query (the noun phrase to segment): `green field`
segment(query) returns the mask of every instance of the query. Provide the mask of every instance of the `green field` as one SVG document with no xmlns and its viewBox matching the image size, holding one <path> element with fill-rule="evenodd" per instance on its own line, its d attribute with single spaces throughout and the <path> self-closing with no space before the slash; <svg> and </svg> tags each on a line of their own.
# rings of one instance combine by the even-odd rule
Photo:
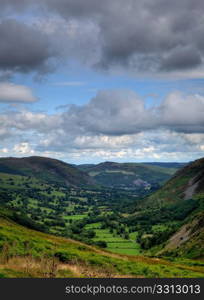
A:
<svg viewBox="0 0 204 300">
<path fill-rule="evenodd" d="M 64 216 L 63 218 L 66 220 L 79 220 L 83 219 L 88 215 L 84 214 L 80 214 L 82 215 L 74 215 Z"/>
<path fill-rule="evenodd" d="M 94 238 L 93 237 L 93 241 L 97 242 L 98 241 L 104 241 L 108 244 L 106 249 L 112 252 L 121 254 L 134 255 L 138 255 L 140 252 L 140 248 L 139 244 L 135 242 L 136 234 L 137 233 L 131 233 L 129 239 L 126 239 L 120 236 L 115 233 L 111 233 L 109 229 L 101 229 L 101 223 L 92 223 L 94 224 L 89 224 L 85 226 L 85 228 L 90 230 L 90 229 L 94 230 L 95 234 L 96 234 Z"/>
<path fill-rule="evenodd" d="M 198 261 L 186 260 L 181 262 L 178 258 L 175 262 L 162 259 L 157 259 L 140 256 L 130 256 L 115 254 L 99 249 L 71 240 L 46 234 L 25 228 L 8 219 L 10 213 L 1 208 L 0 225 L 0 246 L 2 250 L 0 254 L 0 278 L 27 277 L 128 277 L 197 277 L 204 277 L 204 267 L 202 263 Z M 107 235 L 104 231 L 101 235 Z M 6 217 L 2 216 L 5 212 Z"/>
<path fill-rule="evenodd" d="M 112 188 L 102 187 L 66 187 L 57 183 L 43 181 L 37 177 L 0 173 L 0 204 L 4 207 L 13 211 L 12 220 L 28 228 L 34 229 L 48 234 L 52 234 L 84 243 L 90 247 L 99 247 L 101 252 L 111 255 L 125 255 L 133 259 L 135 258 L 145 260 L 143 255 L 150 256 L 155 256 L 155 263 L 159 257 L 165 256 L 172 260 L 177 258 L 177 263 L 179 263 L 179 257 L 183 259 L 184 264 L 188 264 L 185 259 L 202 259 L 203 248 L 202 243 L 203 236 L 202 231 L 202 216 L 198 214 L 203 211 L 202 207 L 203 199 L 202 195 L 197 199 L 190 199 L 176 203 L 172 203 L 173 201 L 162 206 L 158 206 L 153 208 L 149 205 L 156 195 L 158 204 L 159 198 L 170 192 L 170 184 L 166 183 L 166 190 L 161 189 L 148 198 L 138 198 L 136 191 L 129 191 Z M 173 250 L 169 249 L 168 240 L 172 236 L 182 227 L 188 221 L 188 228 L 192 228 L 192 233 L 193 239 L 188 240 L 188 243 L 178 249 Z M 186 182 L 186 175 L 180 179 L 176 181 L 175 187 L 172 191 L 173 195 L 177 196 L 182 192 L 183 186 Z M 131 171 L 128 165 L 128 169 L 121 170 L 124 176 L 132 176 L 127 173 Z M 198 215 L 197 219 L 198 225 L 193 219 L 193 214 L 194 210 Z M 119 170 L 108 170 L 107 174 L 117 174 Z M 11 241 L 9 236 L 2 240 L 10 245 Z M 162 270 L 155 271 L 156 276 L 162 276 Z M 151 272 L 143 270 L 143 274 L 149 277 Z M 180 243 L 183 236 L 181 231 L 180 240 L 176 243 Z M 7 246 L 2 242 L 2 249 Z M 167 268 L 164 273 L 167 275 L 169 271 Z M 94 259 L 92 264 L 98 264 Z M 188 218 L 192 212 L 192 219 Z M 41 249 L 37 252 L 41 254 Z M 147 167 L 152 169 L 152 166 Z"/>
</svg>

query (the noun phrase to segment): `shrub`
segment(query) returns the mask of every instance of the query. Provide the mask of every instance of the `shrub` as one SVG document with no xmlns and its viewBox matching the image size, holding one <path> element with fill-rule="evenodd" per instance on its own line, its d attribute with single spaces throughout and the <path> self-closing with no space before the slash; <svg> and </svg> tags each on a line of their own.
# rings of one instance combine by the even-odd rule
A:
<svg viewBox="0 0 204 300">
<path fill-rule="evenodd" d="M 107 243 L 104 241 L 97 241 L 96 243 L 95 241 L 95 245 L 102 248 L 107 248 Z"/>
<path fill-rule="evenodd" d="M 55 253 L 54 256 L 59 259 L 60 262 L 62 262 L 66 263 L 71 262 L 74 258 L 74 256 L 69 254 L 70 253 L 68 253 L 64 251 L 59 251 Z"/>
</svg>

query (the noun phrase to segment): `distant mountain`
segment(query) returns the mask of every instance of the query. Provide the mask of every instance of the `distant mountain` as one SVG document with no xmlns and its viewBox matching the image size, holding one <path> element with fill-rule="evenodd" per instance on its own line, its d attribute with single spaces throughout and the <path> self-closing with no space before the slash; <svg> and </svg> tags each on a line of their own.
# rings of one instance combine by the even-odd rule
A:
<svg viewBox="0 0 204 300">
<path fill-rule="evenodd" d="M 170 168 L 179 169 L 187 165 L 187 163 L 173 162 L 145 162 L 142 164 L 151 165 L 158 166 L 166 168 Z"/>
<path fill-rule="evenodd" d="M 90 164 L 79 165 L 78 168 L 86 172 L 99 184 L 109 187 L 125 189 L 140 191 L 151 191 L 158 188 L 172 176 L 177 170 L 183 166 L 183 164 L 175 163 L 123 163 L 109 162 L 105 162 L 96 165 Z"/>
<path fill-rule="evenodd" d="M 0 158 L 0 173 L 6 173 L 16 175 L 30 176 L 47 182 L 52 183 L 60 184 L 66 186 L 80 186 L 89 185 L 93 184 L 93 179 L 86 173 L 78 169 L 72 165 L 66 163 L 59 160 L 43 157 L 32 156 L 34 157 L 16 158 L 12 157 L 4 158 Z"/>
</svg>

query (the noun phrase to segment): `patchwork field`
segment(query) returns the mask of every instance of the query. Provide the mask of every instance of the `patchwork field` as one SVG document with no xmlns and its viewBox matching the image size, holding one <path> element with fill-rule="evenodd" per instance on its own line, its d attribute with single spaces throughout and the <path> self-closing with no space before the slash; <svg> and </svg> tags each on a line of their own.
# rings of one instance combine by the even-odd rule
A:
<svg viewBox="0 0 204 300">
<path fill-rule="evenodd" d="M 197 277 L 204 277 L 204 267 L 202 262 L 189 260 L 181 261 L 178 259 L 173 262 L 167 260 L 156 258 L 151 258 L 140 256 L 131 256 L 118 254 L 114 254 L 110 252 L 72 240 L 46 234 L 31 230 L 19 225 L 14 222 L 9 220 L 8 216 L 2 216 L 10 213 L 6 211 L 1 210 L 0 223 L 0 246 L 2 250 L 0 254 L 0 278 L 27 277 Z"/>
<path fill-rule="evenodd" d="M 135 242 L 136 237 L 136 233 L 131 233 L 129 239 L 122 238 L 122 237 L 118 235 L 114 232 L 111 233 L 109 229 L 101 229 L 101 223 L 92 223 L 94 224 L 89 224 L 85 226 L 85 229 L 90 229 L 94 230 L 96 236 L 92 239 L 95 241 L 104 241 L 108 244 L 106 249 L 112 252 L 121 254 L 134 255 L 138 255 L 140 252 L 140 248 L 139 244 Z"/>
<path fill-rule="evenodd" d="M 72 276 L 81 277 L 86 276 L 90 277 L 107 276 L 159 277 L 203 277 L 203 209 L 204 205 L 202 193 L 195 198 L 177 202 L 171 201 L 165 204 L 152 207 L 148 201 L 154 198 L 139 198 L 135 192 L 113 188 L 98 186 L 66 186 L 53 181 L 47 182 L 37 177 L 23 175 L 0 173 L 0 214 L 6 210 L 11 213 L 2 216 L 2 225 L 0 225 L 0 254 L 2 262 L 0 266 L 0 277 L 22 277 L 18 272 L 24 272 L 28 276 L 41 276 L 44 265 L 57 266 L 55 270 L 48 272 L 42 276 L 49 277 Z M 191 229 L 190 240 L 183 244 L 184 237 L 180 233 L 179 248 L 173 249 L 168 248 L 168 240 L 182 228 L 183 224 Z M 47 238 L 51 240 L 64 241 L 59 245 L 47 243 Z M 124 169 L 123 176 L 130 176 L 130 170 Z M 107 174 L 116 174 L 117 170 L 109 170 Z M 30 267 L 29 260 L 35 270 L 26 271 Z M 21 235 L 22 231 L 26 234 L 26 238 Z M 166 185 L 169 192 L 169 182 Z M 43 240 L 37 238 L 43 235 Z M 175 188 L 180 187 L 177 182 Z M 32 235 L 33 230 L 38 230 Z M 177 194 L 173 190 L 173 196 Z M 157 197 L 161 193 L 156 192 Z M 66 243 L 65 249 L 62 243 Z M 73 248 L 73 244 L 78 246 Z"/>
</svg>

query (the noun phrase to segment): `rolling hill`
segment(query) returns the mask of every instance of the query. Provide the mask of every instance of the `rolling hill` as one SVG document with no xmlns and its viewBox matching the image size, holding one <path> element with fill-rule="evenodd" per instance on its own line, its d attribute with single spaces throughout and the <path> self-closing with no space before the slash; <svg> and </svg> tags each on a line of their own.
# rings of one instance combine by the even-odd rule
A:
<svg viewBox="0 0 204 300">
<path fill-rule="evenodd" d="M 159 188 L 161 186 L 180 168 L 184 165 L 183 164 L 175 163 L 121 163 L 109 162 L 105 162 L 95 165 L 79 165 L 78 168 L 88 173 L 97 183 L 107 187 L 124 189 L 129 190 L 133 190 L 137 192 L 141 195 Z"/>
<path fill-rule="evenodd" d="M 31 176 L 44 181 L 45 182 L 53 183 L 62 185 L 67 186 L 78 186 L 89 185 L 94 184 L 93 180 L 88 174 L 84 172 L 79 170 L 73 166 L 59 160 L 49 158 L 32 156 L 34 157 L 16 158 L 11 157 L 7 158 L 0 158 L 0 172 L 9 174 L 27 176 Z"/>
<path fill-rule="evenodd" d="M 170 163 L 166 167 L 152 163 L 148 164 L 120 164 L 108 162 L 97 165 L 82 165 L 79 170 L 74 166 L 52 159 L 37 157 L 28 158 L 0 158 L 0 277 L 108 277 L 126 276 L 137 277 L 203 277 L 204 239 L 204 158 L 193 162 L 181 169 L 157 191 L 148 196 L 138 197 L 135 189 L 125 184 L 121 189 L 121 179 L 129 175 L 136 176 L 137 180 L 143 180 L 148 177 L 151 182 L 164 180 L 164 174 L 168 177 L 175 172 L 175 168 L 180 166 Z M 120 188 L 107 187 L 100 183 L 96 177 L 101 174 L 103 181 L 107 175 L 111 174 L 113 180 Z M 140 186 L 144 191 L 145 185 Z"/>
</svg>

